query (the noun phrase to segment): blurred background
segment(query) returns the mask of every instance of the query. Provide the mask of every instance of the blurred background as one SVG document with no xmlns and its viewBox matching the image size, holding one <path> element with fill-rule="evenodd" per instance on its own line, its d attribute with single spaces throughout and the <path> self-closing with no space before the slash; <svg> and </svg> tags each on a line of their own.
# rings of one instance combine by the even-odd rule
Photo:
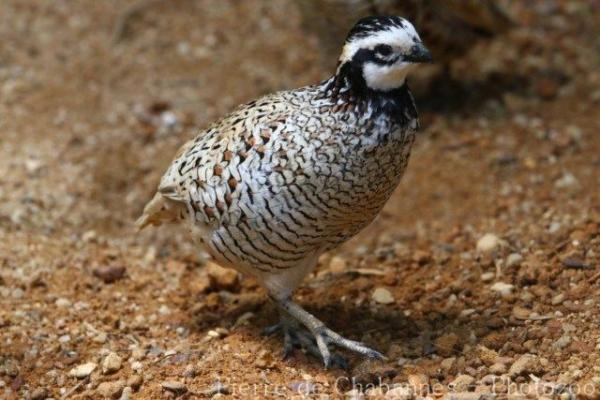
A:
<svg viewBox="0 0 600 400">
<path fill-rule="evenodd" d="M 322 372 L 319 363 L 299 353 L 285 363 L 278 358 L 279 338 L 262 338 L 260 328 L 275 318 L 258 285 L 207 263 L 180 229 L 166 226 L 137 235 L 132 226 L 179 145 L 237 105 L 267 93 L 319 82 L 332 74 L 347 30 L 361 16 L 381 13 L 403 15 L 413 22 L 437 62 L 410 77 L 423 125 L 406 177 L 378 220 L 367 231 L 334 254 L 324 258 L 299 295 L 300 301 L 339 331 L 383 350 L 391 361 L 385 365 L 385 378 L 394 383 L 417 379 L 448 384 L 460 378 L 472 385 L 486 387 L 483 377 L 496 372 L 527 383 L 531 372 L 550 385 L 581 383 L 600 386 L 598 317 L 600 241 L 600 144 L 599 131 L 600 79 L 600 4 L 594 0 L 487 1 L 385 0 L 259 0 L 229 1 L 189 0 L 55 0 L 3 0 L 0 5 L 0 305 L 0 395 L 36 398 L 68 396 L 117 398 L 130 390 L 140 398 L 181 395 L 183 389 L 164 388 L 163 381 L 178 381 L 189 392 L 214 391 L 216 380 L 234 377 L 238 382 L 280 384 L 286 394 L 295 391 L 293 382 L 329 382 L 343 371 Z M 86 363 L 101 364 L 112 353 L 122 361 L 115 371 L 103 372 L 101 367 L 77 378 L 72 370 Z M 361 369 L 348 372 L 369 381 L 368 368 L 355 359 Z M 388 292 L 384 300 L 372 295 L 377 288 Z M 525 368 L 510 369 L 526 355 Z"/>
</svg>

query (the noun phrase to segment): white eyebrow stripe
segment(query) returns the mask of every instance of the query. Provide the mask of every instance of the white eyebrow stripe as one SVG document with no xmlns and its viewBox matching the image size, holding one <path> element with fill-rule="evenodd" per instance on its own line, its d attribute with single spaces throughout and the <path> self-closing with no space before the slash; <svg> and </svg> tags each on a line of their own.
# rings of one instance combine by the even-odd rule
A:
<svg viewBox="0 0 600 400">
<path fill-rule="evenodd" d="M 413 38 L 420 38 L 414 29 L 409 23 L 405 23 L 405 27 L 396 27 L 390 26 L 388 29 L 373 33 L 365 37 L 353 39 L 345 44 L 339 60 L 343 63 L 351 59 L 359 49 L 374 49 L 375 46 L 379 44 L 394 44 L 407 46 L 413 42 Z"/>
</svg>

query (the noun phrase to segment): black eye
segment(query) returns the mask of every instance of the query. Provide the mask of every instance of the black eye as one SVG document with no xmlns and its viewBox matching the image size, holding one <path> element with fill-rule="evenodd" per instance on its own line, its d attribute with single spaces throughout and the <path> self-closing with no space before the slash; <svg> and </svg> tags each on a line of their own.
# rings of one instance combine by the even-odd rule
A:
<svg viewBox="0 0 600 400">
<path fill-rule="evenodd" d="M 374 49 L 375 53 L 382 56 L 387 56 L 391 54 L 392 52 L 393 51 L 391 46 L 383 44 L 378 44 Z"/>
</svg>

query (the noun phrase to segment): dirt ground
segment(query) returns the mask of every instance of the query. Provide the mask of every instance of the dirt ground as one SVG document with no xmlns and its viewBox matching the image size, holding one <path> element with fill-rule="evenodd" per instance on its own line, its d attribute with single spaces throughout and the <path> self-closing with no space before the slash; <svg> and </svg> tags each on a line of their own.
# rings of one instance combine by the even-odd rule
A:
<svg viewBox="0 0 600 400">
<path fill-rule="evenodd" d="M 323 260 L 297 293 L 297 300 L 338 332 L 381 350 L 389 360 L 377 364 L 349 355 L 350 370 L 323 370 L 321 362 L 297 350 L 288 360 L 281 360 L 281 337 L 264 337 L 261 329 L 276 321 L 276 312 L 257 283 L 209 265 L 178 227 L 163 227 L 136 234 L 133 224 L 178 146 L 235 105 L 265 93 L 312 83 L 329 76 L 321 63 L 318 37 L 303 30 L 300 14 L 290 1 L 152 1 L 143 9 L 131 1 L 67 1 L 3 0 L 0 5 L 0 398 L 213 398 L 410 398 L 451 396 L 458 399 L 511 398 L 600 398 L 600 82 L 598 2 L 590 1 L 505 2 L 518 26 L 503 36 L 475 44 L 469 54 L 451 64 L 449 74 L 418 96 L 423 125 L 405 178 L 382 214 L 365 232 Z"/>
</svg>

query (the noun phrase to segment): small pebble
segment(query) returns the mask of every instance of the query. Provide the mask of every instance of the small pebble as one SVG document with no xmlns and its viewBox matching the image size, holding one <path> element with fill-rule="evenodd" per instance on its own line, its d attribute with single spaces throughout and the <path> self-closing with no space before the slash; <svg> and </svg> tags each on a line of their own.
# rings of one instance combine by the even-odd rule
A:
<svg viewBox="0 0 600 400">
<path fill-rule="evenodd" d="M 380 287 L 375 289 L 372 295 L 372 299 L 376 302 L 380 304 L 390 304 L 395 302 L 394 298 L 390 291 L 384 288 Z"/>
<path fill-rule="evenodd" d="M 489 367 L 489 371 L 493 374 L 497 375 L 501 375 L 507 372 L 507 367 L 505 364 L 501 363 L 494 363 Z"/>
<path fill-rule="evenodd" d="M 496 276 L 494 272 L 486 272 L 481 275 L 481 280 L 484 282 L 491 282 L 495 277 Z"/>
<path fill-rule="evenodd" d="M 50 396 L 48 396 L 48 390 L 44 388 L 36 388 L 31 394 L 30 399 L 33 400 L 43 400 Z"/>
<path fill-rule="evenodd" d="M 558 305 L 562 304 L 565 299 L 565 295 L 563 293 L 559 293 L 552 298 L 551 303 L 553 305 Z"/>
<path fill-rule="evenodd" d="M 93 275 L 97 277 L 107 284 L 112 283 L 120 279 L 125 275 L 126 269 L 124 266 L 118 265 L 112 265 L 110 266 L 105 266 L 99 267 L 93 270 Z"/>
<path fill-rule="evenodd" d="M 568 172 L 565 172 L 562 177 L 555 181 L 555 187 L 559 189 L 567 189 L 576 188 L 579 186 L 579 182 L 577 178 L 572 174 Z"/>
<path fill-rule="evenodd" d="M 513 309 L 513 316 L 518 319 L 521 320 L 526 320 L 530 318 L 531 312 L 530 310 L 523 307 L 517 306 L 516 305 Z"/>
<path fill-rule="evenodd" d="M 520 265 L 523 259 L 523 257 L 518 253 L 512 253 L 507 257 L 506 261 L 506 265 L 508 268 L 518 266 Z"/>
<path fill-rule="evenodd" d="M 68 335 L 63 335 L 58 338 L 58 341 L 61 343 L 68 343 L 71 339 L 70 335 L 66 334 Z"/>
<path fill-rule="evenodd" d="M 570 336 L 566 335 L 562 335 L 558 340 L 557 339 L 553 345 L 556 349 L 561 349 L 565 348 L 570 344 L 572 340 Z"/>
<path fill-rule="evenodd" d="M 344 258 L 337 256 L 333 256 L 335 257 L 332 257 L 329 263 L 329 268 L 331 272 L 335 274 L 339 274 L 344 273 L 347 269 L 347 264 Z"/>
<path fill-rule="evenodd" d="M 79 379 L 82 379 L 88 376 L 94 371 L 98 364 L 91 362 L 88 363 L 82 364 L 75 367 L 69 371 L 69 375 L 75 377 Z"/>
<path fill-rule="evenodd" d="M 194 365 L 189 365 L 187 366 L 186 366 L 181 375 L 184 377 L 187 377 L 192 378 L 196 376 L 198 371 Z"/>
<path fill-rule="evenodd" d="M 96 343 L 103 344 L 107 341 L 107 334 L 103 332 L 101 332 L 92 338 L 92 341 Z"/>
<path fill-rule="evenodd" d="M 477 251 L 481 253 L 489 253 L 494 251 L 498 249 L 502 244 L 502 240 L 496 235 L 491 233 L 487 233 L 478 240 L 476 247 Z"/>
<path fill-rule="evenodd" d="M 456 377 L 450 384 L 453 390 L 453 391 L 460 392 L 467 392 L 475 382 L 475 378 L 469 375 L 463 374 L 461 374 Z"/>
<path fill-rule="evenodd" d="M 139 360 L 137 361 L 144 359 L 146 355 L 146 350 L 138 346 L 136 346 L 131 349 L 131 357 L 135 360 Z"/>
<path fill-rule="evenodd" d="M 124 382 L 120 380 L 118 381 L 108 382 L 104 382 L 100 383 L 96 389 L 96 391 L 100 396 L 104 398 L 115 399 L 119 398 L 122 393 L 124 386 Z"/>
<path fill-rule="evenodd" d="M 170 308 L 166 305 L 164 304 L 159 307 L 158 312 L 161 315 L 169 315 L 171 312 Z"/>
<path fill-rule="evenodd" d="M 446 372 L 451 370 L 454 366 L 456 361 L 456 357 L 450 357 L 442 360 L 442 361 L 440 364 L 442 370 L 446 371 Z"/>
<path fill-rule="evenodd" d="M 165 381 L 161 383 L 161 387 L 165 390 L 166 390 L 177 395 L 179 395 L 187 392 L 187 389 L 186 385 L 180 382 L 174 381 Z"/>
<path fill-rule="evenodd" d="M 126 385 L 136 391 L 141 387 L 143 383 L 143 379 L 141 375 L 134 374 L 127 379 Z"/>
<path fill-rule="evenodd" d="M 553 234 L 559 232 L 562 226 L 559 222 L 553 221 L 548 228 L 548 233 Z"/>
<path fill-rule="evenodd" d="M 505 283 L 503 282 L 497 282 L 492 285 L 490 289 L 495 292 L 499 293 L 500 295 L 504 297 L 509 295 L 513 293 L 514 285 Z"/>
<path fill-rule="evenodd" d="M 71 307 L 72 303 L 68 299 L 64 298 L 58 298 L 57 300 L 56 298 L 55 305 L 58 307 L 62 308 L 66 308 Z"/>
<path fill-rule="evenodd" d="M 120 369 L 122 364 L 122 360 L 120 356 L 113 352 L 110 352 L 104 359 L 102 363 L 102 370 L 103 374 L 110 374 L 115 372 Z"/>
<path fill-rule="evenodd" d="M 510 377 L 514 378 L 520 375 L 524 375 L 525 374 L 534 372 L 536 368 L 537 361 L 537 357 L 529 354 L 525 354 L 520 357 L 513 363 L 509 369 L 508 374 Z"/>
<path fill-rule="evenodd" d="M 137 372 L 141 371 L 143 369 L 143 365 L 142 363 L 138 361 L 135 361 L 131 363 L 131 369 Z"/>
</svg>

